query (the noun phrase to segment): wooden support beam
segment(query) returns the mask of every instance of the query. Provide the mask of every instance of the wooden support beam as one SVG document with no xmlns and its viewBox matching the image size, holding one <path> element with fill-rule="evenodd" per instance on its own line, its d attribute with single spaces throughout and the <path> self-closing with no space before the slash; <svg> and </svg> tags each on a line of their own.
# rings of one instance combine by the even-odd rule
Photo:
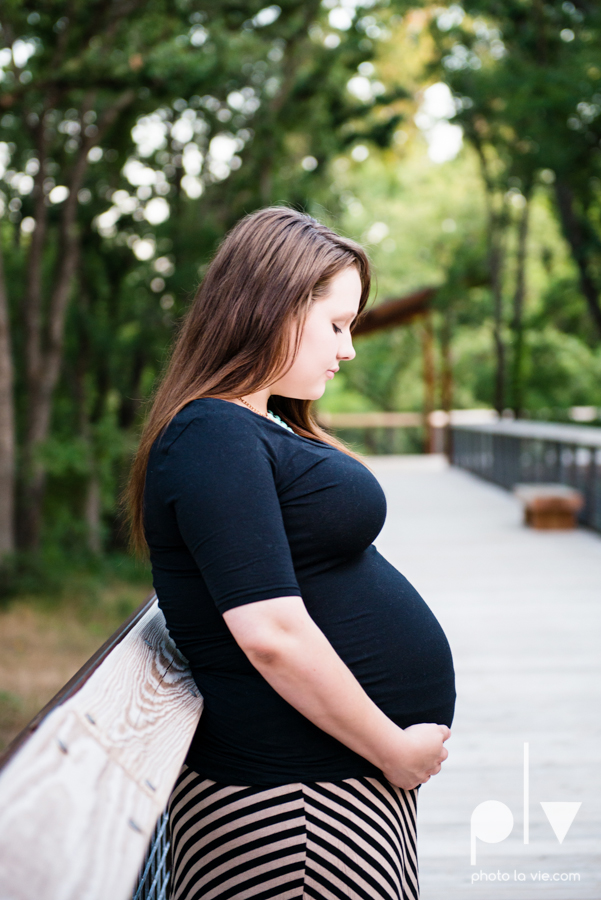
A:
<svg viewBox="0 0 601 900">
<path fill-rule="evenodd" d="M 441 370 L 440 381 L 441 409 L 450 416 L 453 405 L 453 395 L 454 391 L 453 378 L 453 367 L 451 349 L 451 338 L 452 334 L 451 313 L 450 308 L 445 308 L 443 315 L 443 319 L 440 337 Z M 452 431 L 448 423 L 444 430 L 443 449 L 448 457 L 452 459 Z"/>
<path fill-rule="evenodd" d="M 434 351 L 434 335 L 432 317 L 429 312 L 425 317 L 422 330 L 423 373 L 424 389 L 424 401 L 423 406 L 426 429 L 424 444 L 424 453 L 435 453 L 434 440 L 434 433 L 431 418 L 435 405 L 435 374 Z"/>
<path fill-rule="evenodd" d="M 433 287 L 426 287 L 400 298 L 389 299 L 370 309 L 359 319 L 353 331 L 353 336 L 358 336 L 400 325 L 406 324 L 414 319 L 427 313 L 430 308 L 432 300 L 438 289 Z"/>
</svg>

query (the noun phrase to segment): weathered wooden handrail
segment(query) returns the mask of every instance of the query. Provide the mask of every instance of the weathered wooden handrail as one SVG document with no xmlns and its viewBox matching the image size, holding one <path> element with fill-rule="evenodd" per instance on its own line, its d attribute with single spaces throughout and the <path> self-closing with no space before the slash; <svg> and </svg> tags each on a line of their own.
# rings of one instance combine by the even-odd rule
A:
<svg viewBox="0 0 601 900">
<path fill-rule="evenodd" d="M 393 412 L 385 411 L 349 413 L 330 413 L 321 410 L 318 417 L 320 424 L 326 427 L 339 428 L 376 428 L 419 427 L 424 424 L 424 417 L 422 413 L 416 412 Z"/>
<path fill-rule="evenodd" d="M 434 410 L 427 415 L 422 412 L 375 411 L 359 412 L 343 412 L 333 413 L 320 410 L 318 414 L 318 422 L 326 428 L 411 428 L 423 426 L 427 421 L 433 428 L 443 428 L 449 424 L 462 424 L 481 423 L 496 420 L 496 412 L 489 409 L 469 409 L 467 410 L 453 410 L 449 412 L 442 410 Z"/>
<path fill-rule="evenodd" d="M 586 500 L 579 516 L 580 522 L 601 532 L 601 428 L 585 426 L 526 421 L 502 421 L 468 425 L 452 425 L 453 464 L 509 489 L 519 483 L 538 483 L 553 482 L 567 485 L 580 491 Z"/>
<path fill-rule="evenodd" d="M 0 881 L 2 900 L 125 900 L 130 897 L 151 836 L 179 772 L 202 710 L 202 701 L 186 662 L 171 641 L 155 597 L 151 597 L 106 643 L 18 737 L 0 760 Z"/>
<path fill-rule="evenodd" d="M 347 412 L 334 413 L 320 410 L 318 414 L 319 424 L 335 433 L 339 433 L 342 438 L 352 444 L 357 441 L 363 444 L 363 452 L 370 454 L 390 454 L 425 451 L 427 453 L 448 453 L 449 448 L 448 433 L 448 424 L 490 421 L 497 414 L 491 409 L 448 410 L 433 410 L 427 414 L 420 412 L 381 411 Z M 405 429 L 413 431 L 413 435 L 407 440 L 400 437 Z"/>
</svg>

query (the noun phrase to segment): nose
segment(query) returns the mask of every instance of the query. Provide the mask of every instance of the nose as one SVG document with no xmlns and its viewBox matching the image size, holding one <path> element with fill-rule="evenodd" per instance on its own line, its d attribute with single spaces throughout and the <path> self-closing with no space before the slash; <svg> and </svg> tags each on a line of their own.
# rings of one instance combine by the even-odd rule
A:
<svg viewBox="0 0 601 900">
<path fill-rule="evenodd" d="M 337 358 L 341 360 L 351 360 L 356 356 L 356 352 L 353 346 L 351 331 L 345 331 L 341 337 L 341 339 L 338 351 Z"/>
</svg>

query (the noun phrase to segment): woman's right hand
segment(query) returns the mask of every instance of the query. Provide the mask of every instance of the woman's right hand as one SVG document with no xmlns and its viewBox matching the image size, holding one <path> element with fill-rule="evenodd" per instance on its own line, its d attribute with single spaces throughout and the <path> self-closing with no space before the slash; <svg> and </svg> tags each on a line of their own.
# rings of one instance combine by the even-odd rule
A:
<svg viewBox="0 0 601 900">
<path fill-rule="evenodd" d="M 451 735 L 450 729 L 445 725 L 430 723 L 419 723 L 403 729 L 398 755 L 387 767 L 382 769 L 384 775 L 390 783 L 406 790 L 410 790 L 427 781 L 441 770 L 442 763 L 448 756 L 448 751 L 443 744 Z"/>
</svg>

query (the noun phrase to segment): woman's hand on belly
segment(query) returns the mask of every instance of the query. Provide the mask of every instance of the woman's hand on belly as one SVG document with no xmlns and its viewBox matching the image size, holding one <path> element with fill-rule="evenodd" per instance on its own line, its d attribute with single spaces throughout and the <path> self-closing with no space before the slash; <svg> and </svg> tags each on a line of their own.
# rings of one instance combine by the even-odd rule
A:
<svg viewBox="0 0 601 900">
<path fill-rule="evenodd" d="M 272 687 L 291 705 L 317 726 L 378 767 L 390 782 L 405 789 L 412 789 L 440 771 L 441 764 L 449 754 L 442 744 L 451 735 L 448 726 L 427 723 L 414 725 L 403 730 L 387 717 L 371 699 L 308 613 L 301 597 L 279 597 L 242 605 L 225 612 L 224 619 L 233 636 L 250 661 Z"/>
<path fill-rule="evenodd" d="M 419 723 L 402 730 L 402 737 L 398 749 L 389 762 L 382 766 L 383 775 L 394 785 L 409 790 L 427 781 L 441 770 L 442 763 L 448 756 L 448 752 L 443 743 L 451 736 L 451 731 L 446 725 L 431 723 Z"/>
</svg>

